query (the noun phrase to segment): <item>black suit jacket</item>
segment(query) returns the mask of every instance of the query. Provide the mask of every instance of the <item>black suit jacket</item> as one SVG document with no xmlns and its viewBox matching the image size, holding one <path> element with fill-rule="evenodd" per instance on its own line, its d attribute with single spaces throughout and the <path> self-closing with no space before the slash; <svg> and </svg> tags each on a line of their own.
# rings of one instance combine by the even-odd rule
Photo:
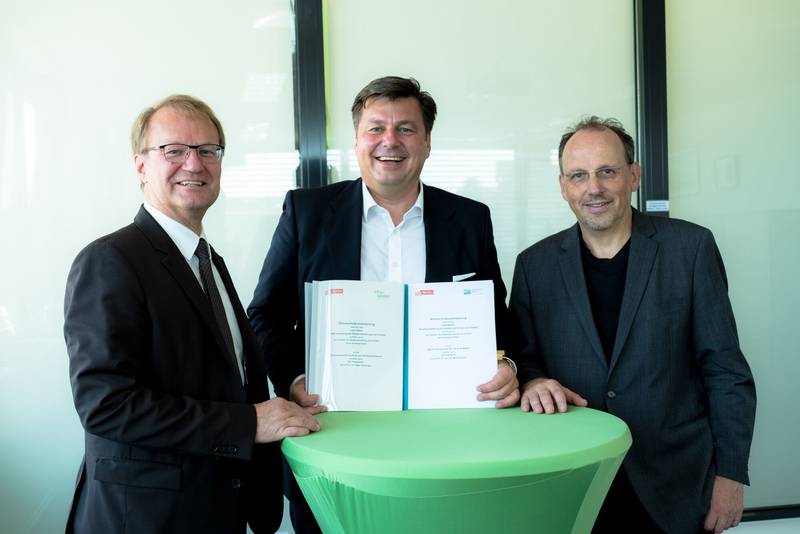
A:
<svg viewBox="0 0 800 534">
<path fill-rule="evenodd" d="M 723 264 L 710 230 L 676 219 L 653 217 L 634 212 L 628 267 L 617 333 L 610 364 L 606 360 L 592 316 L 582 265 L 578 225 L 538 242 L 518 255 L 510 301 L 520 384 L 541 376 L 550 376 L 587 399 L 590 407 L 607 411 L 623 419 L 629 426 L 634 441 L 623 465 L 638 496 L 652 517 L 668 532 L 697 532 L 708 509 L 715 474 L 748 484 L 747 466 L 755 416 L 755 389 L 751 372 L 740 349 L 734 319 L 727 293 L 727 281 Z"/>
<path fill-rule="evenodd" d="M 266 356 L 268 372 L 278 395 L 287 396 L 292 381 L 304 371 L 304 283 L 316 280 L 360 280 L 361 242 L 363 203 L 361 179 L 337 183 L 320 189 L 302 189 L 291 191 L 286 195 L 282 214 L 265 260 L 248 314 Z M 426 247 L 426 282 L 451 282 L 453 276 L 475 272 L 474 280 L 490 280 L 494 281 L 496 326 L 498 348 L 505 348 L 507 322 L 506 293 L 498 264 L 489 209 L 486 205 L 430 186 L 424 185 L 424 219 Z"/>
<path fill-rule="evenodd" d="M 274 532 L 281 522 L 280 455 L 276 444 L 254 445 L 256 421 L 253 403 L 268 399 L 266 375 L 259 349 L 222 259 L 212 251 L 212 256 L 237 314 L 247 365 L 248 385 L 244 387 L 234 358 L 227 352 L 208 299 L 186 261 L 168 235 L 142 207 L 132 224 L 90 244 L 75 259 L 67 281 L 64 330 L 70 361 L 70 375 L 76 409 L 85 430 L 85 451 L 67 526 L 67 532 L 196 533 L 244 532 L 246 519 L 255 532 Z"/>
</svg>

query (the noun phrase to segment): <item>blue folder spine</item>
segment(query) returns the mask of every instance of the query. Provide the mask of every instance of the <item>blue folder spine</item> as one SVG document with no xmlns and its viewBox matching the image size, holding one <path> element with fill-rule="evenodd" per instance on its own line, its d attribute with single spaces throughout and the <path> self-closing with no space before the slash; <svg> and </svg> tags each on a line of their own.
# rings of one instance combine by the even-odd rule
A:
<svg viewBox="0 0 800 534">
<path fill-rule="evenodd" d="M 408 285 L 404 283 L 404 323 L 403 346 L 403 394 L 402 409 L 407 411 L 408 407 L 408 345 L 409 347 L 408 338 L 408 306 L 409 302 L 408 295 Z"/>
</svg>

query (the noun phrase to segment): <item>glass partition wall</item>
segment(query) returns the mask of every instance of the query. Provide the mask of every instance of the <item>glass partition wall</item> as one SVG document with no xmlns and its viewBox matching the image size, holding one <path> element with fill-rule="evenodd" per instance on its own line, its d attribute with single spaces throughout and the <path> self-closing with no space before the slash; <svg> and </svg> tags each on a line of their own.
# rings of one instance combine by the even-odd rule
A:
<svg viewBox="0 0 800 534">
<path fill-rule="evenodd" d="M 800 119 L 800 73 L 797 58 L 800 47 L 800 4 L 791 0 L 768 0 L 757 3 L 741 0 L 709 0 L 702 2 L 671 0 L 666 2 L 669 158 L 671 215 L 705 225 L 713 231 L 726 266 L 732 302 L 743 350 L 753 370 L 758 396 L 758 408 L 750 464 L 751 486 L 746 489 L 745 507 L 800 506 L 800 428 L 793 397 L 800 379 L 800 332 L 794 323 L 800 300 L 800 280 L 797 275 L 800 258 L 800 213 L 793 195 L 800 181 L 796 155 L 796 132 Z"/>
<path fill-rule="evenodd" d="M 497 247 L 504 281 L 510 286 L 516 255 L 527 246 L 574 223 L 574 217 L 559 193 L 557 151 L 562 132 L 584 115 L 616 116 L 631 132 L 635 132 L 635 109 L 633 5 L 629 0 L 591 1 L 587 0 L 553 3 L 509 1 L 478 2 L 409 0 L 386 17 L 387 10 L 374 8 L 381 3 L 367 0 L 338 0 L 328 3 L 326 34 L 326 81 L 328 85 L 329 161 L 332 181 L 357 178 L 360 174 L 353 150 L 354 132 L 349 108 L 357 92 L 372 79 L 387 75 L 414 76 L 438 103 L 438 116 L 432 132 L 432 153 L 422 172 L 422 182 L 487 203 L 491 209 Z M 602 39 L 591 38 L 601 29 Z"/>
<path fill-rule="evenodd" d="M 0 500 L 1 532 L 49 533 L 62 531 L 83 450 L 83 435 L 71 398 L 63 333 L 63 298 L 68 269 L 77 252 L 92 240 L 131 222 L 142 199 L 130 149 L 130 127 L 141 109 L 172 93 L 188 93 L 209 102 L 226 129 L 227 145 L 223 161 L 222 194 L 204 221 L 209 240 L 224 257 L 242 300 L 249 301 L 287 189 L 294 188 L 298 156 L 294 147 L 293 91 L 291 52 L 293 24 L 288 0 L 253 2 L 233 0 L 222 9 L 209 3 L 143 0 L 128 6 L 84 0 L 66 3 L 12 0 L 4 3 L 0 26 L 0 249 L 3 253 L 0 281 Z"/>
</svg>

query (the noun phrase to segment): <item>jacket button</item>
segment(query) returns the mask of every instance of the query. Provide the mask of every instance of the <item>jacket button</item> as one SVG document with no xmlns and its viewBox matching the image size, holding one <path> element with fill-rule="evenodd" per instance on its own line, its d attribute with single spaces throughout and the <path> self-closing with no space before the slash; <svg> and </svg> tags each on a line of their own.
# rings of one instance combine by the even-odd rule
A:
<svg viewBox="0 0 800 534">
<path fill-rule="evenodd" d="M 232 481 L 232 487 L 236 489 L 240 488 L 241 484 L 241 482 L 239 478 L 233 478 Z"/>
<path fill-rule="evenodd" d="M 607 397 L 611 399 L 613 399 L 616 397 L 616 393 L 613 391 L 608 391 L 607 393 Z"/>
</svg>

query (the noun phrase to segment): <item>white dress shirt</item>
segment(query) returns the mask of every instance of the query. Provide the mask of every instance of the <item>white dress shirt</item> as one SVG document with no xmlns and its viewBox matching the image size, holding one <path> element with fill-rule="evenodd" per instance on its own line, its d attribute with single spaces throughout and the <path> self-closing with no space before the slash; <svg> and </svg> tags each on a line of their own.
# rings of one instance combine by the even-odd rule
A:
<svg viewBox="0 0 800 534">
<path fill-rule="evenodd" d="M 424 220 L 424 189 L 422 183 L 415 204 L 405 213 L 401 222 L 395 226 L 388 211 L 376 203 L 362 179 L 363 206 L 361 248 L 361 281 L 383 281 L 413 283 L 424 282 L 426 273 L 426 254 Z"/>
<path fill-rule="evenodd" d="M 195 254 L 200 238 L 205 238 L 205 233 L 199 236 L 187 227 L 164 214 L 144 201 L 144 208 L 164 230 L 176 246 L 189 265 L 202 289 L 203 289 L 199 267 L 199 260 Z M 214 262 L 212 260 L 212 272 L 221 298 L 232 337 L 234 350 L 242 380 L 244 381 L 243 356 L 243 346 L 241 334 L 232 303 Z"/>
</svg>

